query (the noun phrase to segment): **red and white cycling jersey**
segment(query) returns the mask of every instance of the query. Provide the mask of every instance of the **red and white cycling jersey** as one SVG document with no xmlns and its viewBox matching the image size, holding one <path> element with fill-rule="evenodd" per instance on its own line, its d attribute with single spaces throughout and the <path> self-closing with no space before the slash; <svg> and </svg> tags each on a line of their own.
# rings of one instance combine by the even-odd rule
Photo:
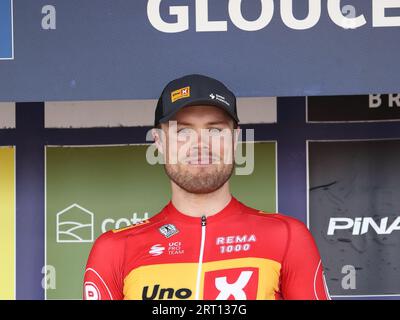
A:
<svg viewBox="0 0 400 320">
<path fill-rule="evenodd" d="M 90 253 L 84 278 L 83 299 L 202 299 L 206 300 L 285 299 L 329 299 L 323 275 L 323 268 L 317 247 L 311 234 L 303 223 L 293 218 L 280 214 L 269 214 L 246 206 L 233 197 L 228 205 L 215 215 L 205 218 L 190 217 L 178 211 L 171 202 L 159 213 L 150 219 L 135 225 L 123 229 L 108 231 L 97 239 Z"/>
</svg>

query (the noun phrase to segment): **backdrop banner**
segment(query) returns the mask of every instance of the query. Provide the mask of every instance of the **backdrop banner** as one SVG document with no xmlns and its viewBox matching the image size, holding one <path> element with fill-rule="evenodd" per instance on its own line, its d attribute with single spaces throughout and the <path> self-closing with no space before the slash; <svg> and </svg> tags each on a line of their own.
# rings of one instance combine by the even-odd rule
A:
<svg viewBox="0 0 400 320">
<path fill-rule="evenodd" d="M 95 239 L 101 234 L 111 229 L 122 228 L 149 218 L 161 210 L 170 200 L 169 182 L 162 165 L 150 165 L 146 160 L 147 145 L 134 145 L 128 146 L 46 147 L 46 275 L 45 282 L 47 299 L 82 299 L 83 276 L 89 252 Z M 276 212 L 276 142 L 261 142 L 255 144 L 254 152 L 255 162 L 254 170 L 251 175 L 233 176 L 231 182 L 232 193 L 246 204 L 270 212 Z"/>
<path fill-rule="evenodd" d="M 15 298 L 15 147 L 8 147 L 0 146 L 0 300 L 10 300 Z"/>
<path fill-rule="evenodd" d="M 307 97 L 307 118 L 308 122 L 363 122 L 400 120 L 400 94 L 373 94 L 369 95 L 339 96 L 325 96 Z"/>
<path fill-rule="evenodd" d="M 4 60 L 13 59 L 13 23 L 12 0 L 0 0 L 0 60 Z M 0 66 L 1 69 L 1 63 Z"/>
<path fill-rule="evenodd" d="M 400 64 L 398 63 L 400 22 L 400 0 L 259 0 L 139 0 L 135 1 L 117 0 L 82 1 L 78 0 L 38 0 L 32 1 L 14 0 L 13 11 L 9 9 L 11 0 L 0 0 L 0 57 L 12 58 L 11 37 L 15 39 L 14 60 L 0 61 L 0 101 L 104 100 L 111 99 L 155 99 L 168 81 L 187 73 L 201 73 L 216 77 L 226 83 L 239 97 L 292 96 L 385 93 L 397 92 L 399 85 Z M 10 35 L 10 23 L 13 19 L 14 25 Z"/>
<path fill-rule="evenodd" d="M 398 249 L 400 244 L 400 188 L 399 184 L 400 174 L 398 167 L 400 160 L 400 140 L 383 140 L 354 141 L 309 142 L 309 224 L 318 245 L 325 268 L 327 283 L 332 296 L 387 296 L 400 294 L 400 279 L 398 275 L 400 268 L 400 253 Z"/>
</svg>

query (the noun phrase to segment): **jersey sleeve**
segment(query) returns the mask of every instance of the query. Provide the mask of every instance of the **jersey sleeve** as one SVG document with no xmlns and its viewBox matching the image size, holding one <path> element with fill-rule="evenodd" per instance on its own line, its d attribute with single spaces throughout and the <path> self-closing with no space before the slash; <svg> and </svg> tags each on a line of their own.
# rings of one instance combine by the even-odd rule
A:
<svg viewBox="0 0 400 320">
<path fill-rule="evenodd" d="M 290 217 L 287 222 L 288 228 L 288 240 L 287 247 L 283 262 L 281 278 L 281 291 L 283 299 L 294 300 L 330 300 L 329 294 L 327 289 L 323 271 L 323 266 L 317 246 L 312 235 L 305 225 L 301 222 Z"/>
<path fill-rule="evenodd" d="M 123 300 L 123 273 L 124 245 L 125 247 L 124 240 L 120 238 L 116 239 L 116 238 L 112 231 L 108 231 L 99 237 L 94 244 L 89 255 L 84 276 L 83 291 L 83 300 Z"/>
</svg>

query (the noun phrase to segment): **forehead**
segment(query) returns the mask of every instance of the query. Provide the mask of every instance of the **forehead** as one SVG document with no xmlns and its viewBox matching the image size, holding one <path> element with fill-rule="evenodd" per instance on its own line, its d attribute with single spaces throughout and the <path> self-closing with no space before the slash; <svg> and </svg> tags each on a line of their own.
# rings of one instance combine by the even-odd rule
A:
<svg viewBox="0 0 400 320">
<path fill-rule="evenodd" d="M 230 123 L 232 120 L 230 116 L 226 112 L 220 108 L 213 106 L 200 105 L 196 106 L 191 106 L 185 107 L 178 111 L 172 120 L 176 120 L 178 123 L 182 122 L 190 124 L 199 124 L 206 123 L 221 122 Z"/>
</svg>

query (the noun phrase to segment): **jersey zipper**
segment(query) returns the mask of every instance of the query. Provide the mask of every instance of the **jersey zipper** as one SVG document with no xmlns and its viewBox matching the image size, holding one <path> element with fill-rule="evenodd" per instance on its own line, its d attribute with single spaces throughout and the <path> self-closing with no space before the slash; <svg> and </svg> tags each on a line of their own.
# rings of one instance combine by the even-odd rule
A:
<svg viewBox="0 0 400 320">
<path fill-rule="evenodd" d="M 204 254 L 204 250 L 206 233 L 206 217 L 204 214 L 201 218 L 201 238 L 200 249 L 198 267 L 197 277 L 196 286 L 196 291 L 195 300 L 199 300 L 200 289 L 200 285 L 202 270 L 203 258 Z"/>
</svg>

